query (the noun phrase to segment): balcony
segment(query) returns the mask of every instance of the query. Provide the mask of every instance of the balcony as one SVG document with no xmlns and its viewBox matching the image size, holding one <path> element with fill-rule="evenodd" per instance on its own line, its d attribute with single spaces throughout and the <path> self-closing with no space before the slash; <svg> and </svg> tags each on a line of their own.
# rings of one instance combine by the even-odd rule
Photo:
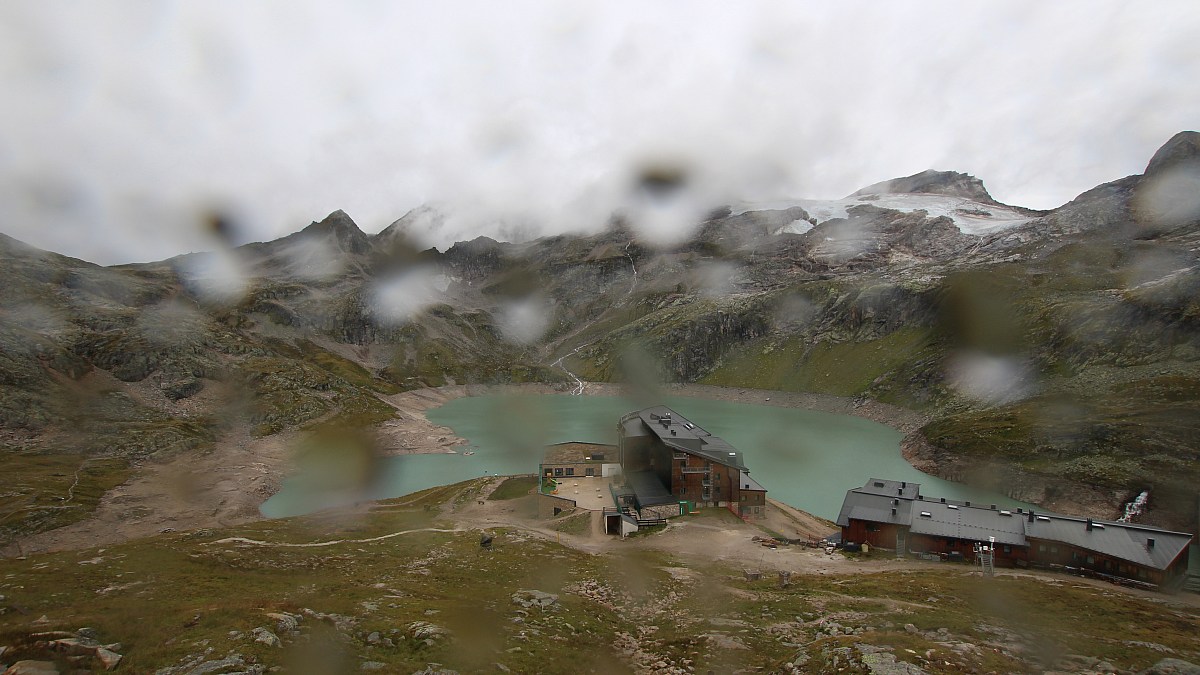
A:
<svg viewBox="0 0 1200 675">
<path fill-rule="evenodd" d="M 701 485 L 702 483 L 702 486 L 706 488 L 706 489 L 711 487 L 713 483 L 712 482 L 712 481 L 708 479 L 703 479 Z"/>
<path fill-rule="evenodd" d="M 704 467 L 691 467 L 685 466 L 681 468 L 682 474 L 706 474 L 710 473 L 711 469 Z"/>
<path fill-rule="evenodd" d="M 686 461 L 689 456 L 685 453 L 673 453 L 673 460 L 682 460 Z"/>
</svg>

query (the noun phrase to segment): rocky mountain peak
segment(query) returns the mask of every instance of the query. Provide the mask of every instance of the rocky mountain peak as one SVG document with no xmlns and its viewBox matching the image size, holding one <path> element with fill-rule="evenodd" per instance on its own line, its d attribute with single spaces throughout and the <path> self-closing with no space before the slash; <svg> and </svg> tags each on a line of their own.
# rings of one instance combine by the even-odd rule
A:
<svg viewBox="0 0 1200 675">
<path fill-rule="evenodd" d="M 987 204 L 999 204 L 989 194 L 981 180 L 968 174 L 951 171 L 927 170 L 910 176 L 883 181 L 860 189 L 847 198 L 851 198 L 874 194 L 910 193 L 925 194 L 936 194 L 960 197 Z"/>
<path fill-rule="evenodd" d="M 339 209 L 333 212 L 321 221 L 312 223 L 299 233 L 301 237 L 328 237 L 333 239 L 342 250 L 354 253 L 366 253 L 370 248 L 369 237 L 361 230 L 348 214 Z"/>
<path fill-rule="evenodd" d="M 1182 166 L 1189 166 L 1200 172 L 1200 132 L 1192 131 L 1182 131 L 1175 135 L 1156 151 L 1146 167 L 1144 175 L 1149 176 L 1161 173 L 1167 170 Z"/>
</svg>

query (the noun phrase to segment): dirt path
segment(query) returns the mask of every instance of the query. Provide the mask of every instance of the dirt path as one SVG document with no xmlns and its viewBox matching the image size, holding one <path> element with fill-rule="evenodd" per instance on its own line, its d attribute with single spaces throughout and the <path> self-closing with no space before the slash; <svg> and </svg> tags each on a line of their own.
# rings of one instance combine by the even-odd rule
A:
<svg viewBox="0 0 1200 675">
<path fill-rule="evenodd" d="M 491 479 L 480 491 L 480 498 L 459 503 L 452 499 L 444 514 L 457 530 L 510 528 L 533 534 L 594 555 L 616 555 L 641 550 L 657 551 L 669 554 L 683 563 L 724 563 L 738 569 L 755 569 L 769 575 L 782 570 L 800 574 L 837 574 L 920 568 L 929 564 L 915 560 L 900 560 L 883 556 L 872 559 L 850 559 L 837 553 L 830 555 L 819 549 L 791 546 L 772 549 L 752 540 L 766 535 L 766 531 L 755 524 L 745 522 L 720 509 L 670 520 L 666 530 L 644 537 L 623 538 L 604 534 L 599 511 L 592 511 L 590 526 L 585 534 L 569 534 L 553 529 L 554 521 L 537 517 L 536 496 L 497 501 L 486 498 L 503 481 L 503 477 Z M 788 523 L 803 537 L 821 538 L 834 530 L 832 524 L 770 499 L 766 523 Z"/>
<path fill-rule="evenodd" d="M 881 551 L 866 557 L 852 557 L 801 546 L 788 546 L 772 549 L 752 540 L 766 533 L 758 525 L 744 522 L 720 510 L 672 519 L 666 530 L 643 537 L 622 538 L 604 534 L 599 511 L 592 511 L 592 526 L 585 535 L 571 535 L 551 529 L 553 521 L 537 518 L 535 495 L 519 499 L 495 501 L 486 498 L 505 478 L 493 478 L 482 490 L 480 499 L 457 504 L 451 499 L 443 513 L 458 530 L 509 528 L 536 535 L 593 555 L 616 556 L 635 551 L 655 551 L 667 553 L 682 565 L 722 563 L 739 570 L 755 570 L 768 577 L 782 570 L 797 575 L 832 575 L 863 574 L 903 570 L 945 570 L 947 564 L 908 558 L 902 559 Z M 1186 593 L 1168 597 L 1156 592 L 1114 585 L 1100 580 L 1069 576 L 1049 571 L 1004 569 L 997 571 L 997 576 L 1020 577 L 1054 585 L 1071 584 L 1128 594 L 1164 604 L 1200 607 L 1200 595 Z M 777 532 L 780 523 L 791 523 L 803 537 L 821 537 L 836 528 L 832 524 L 775 500 L 768 500 L 767 517 L 762 524 Z M 963 566 L 953 566 L 955 572 L 964 572 Z"/>
</svg>

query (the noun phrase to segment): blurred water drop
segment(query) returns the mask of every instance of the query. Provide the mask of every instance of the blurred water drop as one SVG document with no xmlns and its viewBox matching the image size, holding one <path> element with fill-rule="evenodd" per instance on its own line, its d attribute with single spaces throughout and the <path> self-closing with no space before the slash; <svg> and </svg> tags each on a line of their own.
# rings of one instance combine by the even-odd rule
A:
<svg viewBox="0 0 1200 675">
<path fill-rule="evenodd" d="M 701 293 L 707 296 L 721 296 L 730 294 L 736 287 L 735 281 L 741 270 L 739 266 L 730 262 L 717 260 L 706 262 L 699 265 L 693 270 L 693 278 Z"/>
<path fill-rule="evenodd" d="M 500 308 L 497 317 L 498 324 L 506 339 L 512 342 L 523 345 L 531 345 L 538 341 L 545 332 L 549 324 L 550 316 L 549 309 L 540 297 L 530 297 L 507 303 Z"/>
<path fill-rule="evenodd" d="M 332 243 L 325 239 L 315 238 L 303 238 L 289 245 L 283 252 L 283 256 L 288 274 L 300 280 L 309 281 L 326 281 L 334 279 L 344 271 L 344 265 Z"/>
<path fill-rule="evenodd" d="M 981 402 L 997 405 L 1011 403 L 1027 397 L 1032 393 L 1031 374 L 1025 364 L 1013 357 L 1003 357 L 980 352 L 965 351 L 955 354 L 949 361 L 946 371 L 946 379 L 949 385 L 963 395 Z"/>
<path fill-rule="evenodd" d="M 441 301 L 450 281 L 431 267 L 417 267 L 404 270 L 375 282 L 370 292 L 370 302 L 373 315 L 381 324 L 394 326 L 406 323 L 427 308 Z"/>
<path fill-rule="evenodd" d="M 497 397 L 487 412 L 490 426 L 495 430 L 495 437 L 503 452 L 520 457 L 527 457 L 531 463 L 536 463 L 548 441 L 550 421 L 549 414 L 538 397 L 530 395 L 505 395 Z"/>
<path fill-rule="evenodd" d="M 815 317 L 818 309 L 807 296 L 796 294 L 789 294 L 779 301 L 775 314 L 775 318 L 777 325 L 783 328 L 801 328 L 811 322 Z"/>
<path fill-rule="evenodd" d="M 229 306 L 235 304 L 243 298 L 248 289 L 248 279 L 241 262 L 233 251 L 219 250 L 210 252 L 191 254 L 177 259 L 175 265 L 177 273 L 188 289 L 204 304 Z"/>
<path fill-rule="evenodd" d="M 630 205 L 626 213 L 627 222 L 639 241 L 651 247 L 666 249 L 678 246 L 688 241 L 699 227 L 711 206 L 706 207 L 701 204 L 695 184 L 686 165 L 681 162 L 650 162 L 635 173 Z"/>
<path fill-rule="evenodd" d="M 1151 228 L 1171 228 L 1200 220 L 1200 169 L 1186 165 L 1166 170 L 1157 175 L 1146 177 L 1135 198 L 1135 208 L 1142 221 L 1143 226 Z"/>
<path fill-rule="evenodd" d="M 241 233 L 238 221 L 227 211 L 219 209 L 206 209 L 201 212 L 200 220 L 203 233 L 219 242 L 226 247 L 232 247 L 238 245 Z"/>
</svg>

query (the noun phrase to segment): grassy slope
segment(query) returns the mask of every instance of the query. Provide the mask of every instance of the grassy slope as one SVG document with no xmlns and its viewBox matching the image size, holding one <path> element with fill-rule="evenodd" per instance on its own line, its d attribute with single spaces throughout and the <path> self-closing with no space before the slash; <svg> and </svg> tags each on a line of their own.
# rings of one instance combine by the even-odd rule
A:
<svg viewBox="0 0 1200 675">
<path fill-rule="evenodd" d="M 463 672 L 483 672 L 501 662 L 515 672 L 627 672 L 630 659 L 618 653 L 635 641 L 645 664 L 662 660 L 722 671 L 744 668 L 776 669 L 801 654 L 808 656 L 807 672 L 824 672 L 835 655 L 847 665 L 842 647 L 859 643 L 882 646 L 932 672 L 960 672 L 969 668 L 1019 672 L 1068 652 L 1100 657 L 1124 668 L 1142 668 L 1163 656 L 1146 642 L 1174 649 L 1181 658 L 1200 658 L 1193 636 L 1200 630 L 1198 614 L 1102 588 L 1079 585 L 1067 577 L 981 579 L 954 565 L 844 577 L 794 577 L 789 588 L 779 589 L 772 577 L 753 582 L 716 563 L 682 561 L 661 553 L 626 550 L 595 557 L 516 531 L 498 530 L 493 551 L 479 549 L 479 532 L 413 531 L 439 526 L 439 508 L 478 488 L 477 482 L 431 490 L 384 504 L 365 517 L 314 517 L 270 521 L 228 530 L 168 534 L 109 548 L 0 561 L 0 643 L 16 649 L 5 658 L 50 657 L 27 636 L 31 631 L 94 627 L 103 642 L 122 642 L 123 672 L 149 672 L 212 649 L 211 660 L 235 651 L 268 667 L 321 660 L 326 672 L 351 672 L 367 660 L 387 663 L 389 672 L 414 672 L 432 661 Z M 255 643 L 245 635 L 258 626 L 275 629 L 265 612 L 300 612 L 305 609 L 346 617 L 341 630 L 316 618 L 303 617 L 301 637 L 284 635 L 284 649 Z M 262 547 L 221 540 L 231 536 L 294 543 L 371 538 L 397 532 L 409 532 L 384 539 L 304 548 Z M 560 594 L 558 610 L 520 610 L 509 597 L 520 588 Z M 404 634 L 414 621 L 427 621 L 453 631 L 452 637 L 429 646 Z M 376 631 L 394 642 L 394 647 L 369 646 L 366 638 Z M 977 646 L 961 655 L 944 644 L 963 641 Z M 734 639 L 749 649 L 720 646 Z"/>
<path fill-rule="evenodd" d="M 860 342 L 823 342 L 810 346 L 795 338 L 779 344 L 769 339 L 750 344 L 731 357 L 727 357 L 714 371 L 700 381 L 706 384 L 749 387 L 785 391 L 808 391 L 843 396 L 865 394 L 876 380 L 904 366 L 917 354 L 927 349 L 930 338 L 929 331 L 914 327 L 901 329 L 878 339 Z"/>
</svg>

